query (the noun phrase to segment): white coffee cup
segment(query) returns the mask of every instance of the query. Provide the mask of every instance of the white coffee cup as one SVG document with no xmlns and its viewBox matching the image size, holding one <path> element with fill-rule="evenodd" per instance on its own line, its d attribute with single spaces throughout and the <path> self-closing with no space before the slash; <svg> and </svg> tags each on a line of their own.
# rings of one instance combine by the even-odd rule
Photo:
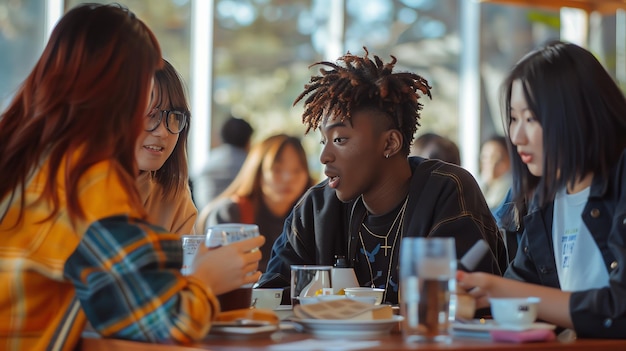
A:
<svg viewBox="0 0 626 351">
<path fill-rule="evenodd" d="M 540 298 L 536 297 L 528 297 L 526 298 L 490 298 L 491 310 L 494 319 L 497 324 L 504 326 L 510 326 L 521 327 L 530 325 L 536 321 Z"/>
</svg>

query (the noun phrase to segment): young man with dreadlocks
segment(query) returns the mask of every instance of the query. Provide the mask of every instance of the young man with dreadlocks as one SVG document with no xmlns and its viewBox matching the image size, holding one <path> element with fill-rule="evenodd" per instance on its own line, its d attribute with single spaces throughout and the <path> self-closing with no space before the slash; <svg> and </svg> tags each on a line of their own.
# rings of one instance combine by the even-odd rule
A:
<svg viewBox="0 0 626 351">
<path fill-rule="evenodd" d="M 425 79 L 414 73 L 392 72 L 397 59 L 385 64 L 377 55 L 371 60 L 366 49 L 364 58 L 347 53 L 338 60 L 344 63 L 319 62 L 321 75 L 313 76 L 294 104 L 306 97 L 303 118 L 308 130 L 321 130 L 323 149 L 319 160 L 325 165 L 326 180 L 308 190 L 297 204 L 285 222 L 283 232 L 274 245 L 267 271 L 258 286 L 278 285 L 281 277 L 289 277 L 291 264 L 314 264 L 333 265 L 336 256 L 345 256 L 353 266 L 360 284 L 385 289 L 384 302 L 398 303 L 398 258 L 401 238 L 407 236 L 431 237 L 446 236 L 455 238 L 459 258 L 479 239 L 485 239 L 492 251 L 479 263 L 478 270 L 501 275 L 506 265 L 505 251 L 494 220 L 474 178 L 462 168 L 436 160 L 429 160 L 417 157 L 408 158 L 411 143 L 418 126 L 422 104 L 418 102 L 421 94 L 431 97 L 430 87 Z"/>
</svg>

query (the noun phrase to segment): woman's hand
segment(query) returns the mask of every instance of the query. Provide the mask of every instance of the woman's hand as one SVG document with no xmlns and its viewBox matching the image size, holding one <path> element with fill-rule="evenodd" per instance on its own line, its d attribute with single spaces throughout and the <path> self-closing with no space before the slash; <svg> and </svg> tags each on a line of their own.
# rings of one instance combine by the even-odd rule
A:
<svg viewBox="0 0 626 351">
<path fill-rule="evenodd" d="M 456 275 L 458 288 L 466 289 L 469 294 L 475 297 L 478 309 L 489 306 L 488 297 L 524 297 L 535 296 L 540 298 L 538 317 L 539 319 L 567 328 L 573 328 L 573 323 L 571 319 L 569 307 L 571 295 L 571 292 L 564 292 L 559 289 L 513 280 L 482 272 L 469 273 L 458 270 Z"/>
<path fill-rule="evenodd" d="M 489 291 L 491 286 L 497 284 L 497 280 L 502 278 L 494 275 L 482 272 L 469 273 L 462 271 L 457 271 L 456 277 L 457 281 L 457 288 L 465 290 L 470 295 L 476 299 L 476 308 L 484 308 L 490 305 L 488 298 L 490 297 Z"/>
<path fill-rule="evenodd" d="M 261 251 L 257 249 L 265 243 L 265 237 L 259 236 L 216 248 L 210 249 L 203 245 L 198 248 L 193 264 L 194 270 L 190 275 L 204 282 L 216 295 L 220 295 L 238 288 L 245 284 L 251 284 L 257 281 L 262 273 L 258 269 L 258 263 L 262 256 Z"/>
</svg>

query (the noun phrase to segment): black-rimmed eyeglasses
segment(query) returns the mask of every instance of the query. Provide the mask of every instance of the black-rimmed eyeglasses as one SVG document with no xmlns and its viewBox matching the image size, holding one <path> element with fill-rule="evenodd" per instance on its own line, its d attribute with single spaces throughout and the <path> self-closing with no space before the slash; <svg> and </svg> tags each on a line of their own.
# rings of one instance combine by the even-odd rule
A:
<svg viewBox="0 0 626 351">
<path fill-rule="evenodd" d="M 157 108 L 153 108 L 147 115 L 145 119 L 145 131 L 151 132 L 157 129 L 161 123 L 164 118 L 166 128 L 170 133 L 174 134 L 178 134 L 186 127 L 189 113 L 175 110 L 161 110 Z"/>
</svg>

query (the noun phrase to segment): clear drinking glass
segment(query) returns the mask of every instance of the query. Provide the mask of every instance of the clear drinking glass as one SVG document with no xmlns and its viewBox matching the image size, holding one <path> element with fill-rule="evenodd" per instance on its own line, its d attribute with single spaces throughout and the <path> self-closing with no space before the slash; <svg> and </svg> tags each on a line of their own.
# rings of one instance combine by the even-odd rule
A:
<svg viewBox="0 0 626 351">
<path fill-rule="evenodd" d="M 447 342 L 451 341 L 450 332 L 450 311 L 454 301 L 453 294 L 456 289 L 456 281 L 455 276 L 457 265 L 454 238 L 426 238 L 408 237 L 402 239 L 400 251 L 400 304 L 403 317 L 402 328 L 403 338 L 408 342 Z"/>
<path fill-rule="evenodd" d="M 207 229 L 206 240 L 206 246 L 210 248 L 215 248 L 250 238 L 255 237 L 260 235 L 258 226 L 254 224 L 226 223 L 212 226 Z M 227 293 L 219 295 L 218 298 L 222 311 L 247 308 L 251 307 L 252 299 L 252 288 L 253 284 L 245 284 L 239 288 Z"/>
</svg>

